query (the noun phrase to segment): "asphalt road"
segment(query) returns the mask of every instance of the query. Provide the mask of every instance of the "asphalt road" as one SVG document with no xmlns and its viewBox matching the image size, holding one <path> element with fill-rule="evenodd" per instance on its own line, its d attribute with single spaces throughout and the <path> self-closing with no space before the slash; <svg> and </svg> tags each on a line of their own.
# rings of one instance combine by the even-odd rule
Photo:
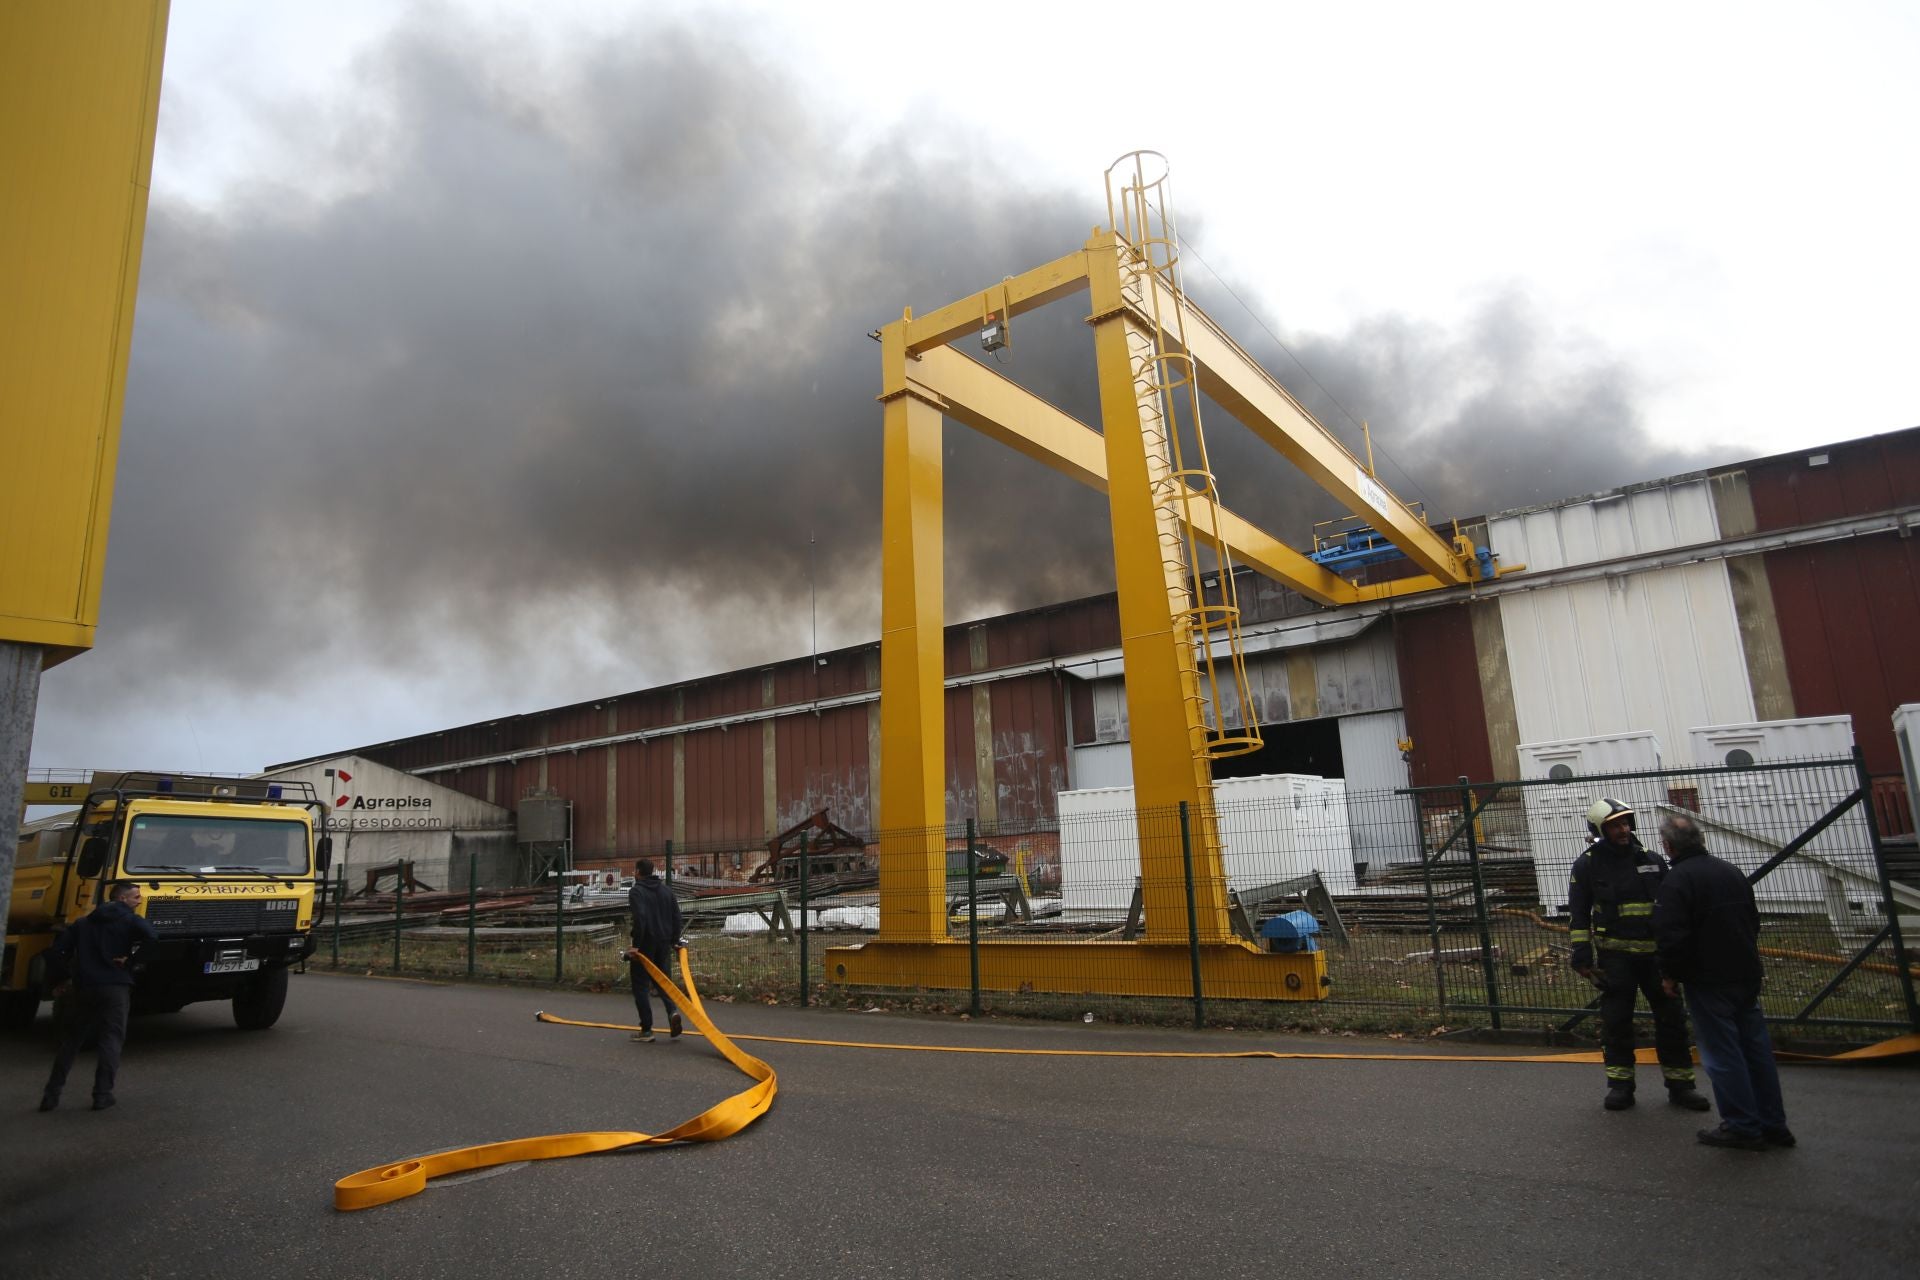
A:
<svg viewBox="0 0 1920 1280">
<path fill-rule="evenodd" d="M 486 1141 L 586 1129 L 667 1129 L 748 1083 L 698 1038 L 637 1046 L 620 1033 L 539 1025 L 536 1008 L 590 1020 L 628 1021 L 627 998 L 310 975 L 298 976 L 282 1023 L 265 1034 L 234 1031 L 224 1005 L 135 1021 L 114 1111 L 86 1110 L 91 1058 L 83 1058 L 60 1112 L 33 1111 L 52 1046 L 47 1016 L 31 1037 L 0 1040 L 0 1272 L 10 1277 L 595 1276 L 1273 1276 L 1379 1274 L 1423 1276 L 1910 1275 L 1920 1250 L 1920 1072 L 1898 1067 L 1788 1069 L 1784 1081 L 1799 1150 L 1758 1154 L 1705 1149 L 1692 1140 L 1703 1118 L 1666 1107 L 1647 1067 L 1638 1110 L 1604 1114 L 1598 1066 L 1429 1063 L 1129 1060 L 924 1054 L 745 1044 L 780 1072 L 780 1095 L 768 1117 L 725 1143 L 527 1164 L 431 1187 L 413 1199 L 349 1215 L 330 1207 L 333 1179 L 407 1156 Z M 1392 1042 L 909 1018 L 713 1004 L 729 1032 L 1029 1048 L 1403 1048 Z"/>
</svg>

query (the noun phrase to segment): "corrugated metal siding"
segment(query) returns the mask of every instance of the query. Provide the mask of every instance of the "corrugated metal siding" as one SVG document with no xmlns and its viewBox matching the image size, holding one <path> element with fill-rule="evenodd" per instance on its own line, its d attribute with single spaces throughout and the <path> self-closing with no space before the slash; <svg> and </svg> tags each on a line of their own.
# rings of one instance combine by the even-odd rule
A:
<svg viewBox="0 0 1920 1280">
<path fill-rule="evenodd" d="M 1757 529 L 1764 531 L 1845 518 L 1920 503 L 1920 428 L 1760 461 L 1747 467 Z M 1808 457 L 1823 453 L 1829 458 L 1826 466 L 1809 466 Z"/>
<path fill-rule="evenodd" d="M 1093 742 L 1109 743 L 1126 741 L 1130 738 L 1127 708 L 1123 681 L 1117 677 L 1089 683 L 1092 692 Z"/>
<path fill-rule="evenodd" d="M 1920 701 L 1920 541 L 1891 534 L 1841 543 L 1828 543 L 1766 553 L 1766 559 L 1796 711 L 1803 716 L 1851 714 L 1858 741 L 1873 772 L 1897 772 L 1901 766 L 1890 721 L 1898 704 Z"/>
<path fill-rule="evenodd" d="M 756 847 L 763 844 L 763 795 L 762 734 L 757 725 L 733 729 L 709 729 L 685 735 L 685 835 L 689 846 L 716 843 L 734 843 Z"/>
<path fill-rule="evenodd" d="M 1241 574 L 1236 580 L 1243 624 L 1277 621 L 1314 612 L 1319 606 L 1299 594 L 1256 574 Z"/>
<path fill-rule="evenodd" d="M 1289 687 L 1285 652 L 1269 652 L 1250 655 L 1245 662 L 1250 706 L 1257 723 L 1268 724 L 1283 722 L 1291 716 L 1288 692 Z M 1222 700 L 1225 706 L 1224 727 L 1230 730 L 1242 728 L 1245 720 L 1230 689 Z M 1229 678 L 1229 670 L 1223 665 L 1218 673 L 1223 680 Z M 1118 692 L 1123 718 L 1125 713 L 1124 692 Z M 1209 725 L 1213 723 L 1210 704 L 1207 709 Z M 1121 681 L 1112 681 L 1117 691 L 1122 689 Z"/>
<path fill-rule="evenodd" d="M 1377 624 L 1355 638 L 1306 647 L 1253 653 L 1246 660 L 1249 697 L 1261 724 L 1281 724 L 1293 718 L 1290 665 L 1312 673 L 1312 710 L 1315 717 L 1364 713 L 1396 708 L 1400 699 L 1400 681 L 1391 629 Z M 1091 682 L 1093 743 L 1127 741 L 1129 730 L 1123 681 L 1118 677 Z M 1238 707 L 1229 703 L 1225 726 L 1230 729 L 1242 727 Z"/>
<path fill-rule="evenodd" d="M 674 835 L 674 740 L 668 737 L 620 744 L 617 748 L 617 852 L 624 854 L 660 851 Z"/>
<path fill-rule="evenodd" d="M 1401 701 L 1392 632 L 1386 626 L 1375 626 L 1350 640 L 1313 646 L 1318 710 L 1322 716 L 1364 713 L 1399 707 Z"/>
<path fill-rule="evenodd" d="M 1067 684 L 1071 725 L 1071 741 L 1076 745 L 1092 744 L 1098 741 L 1096 733 L 1093 690 L 1089 682 L 1074 678 Z"/>
<path fill-rule="evenodd" d="M 878 645 L 820 654 L 821 662 L 809 657 L 777 665 L 772 669 L 775 677 L 775 703 L 783 705 L 837 697 L 868 691 L 867 657 L 878 653 Z"/>
<path fill-rule="evenodd" d="M 1489 544 L 1507 566 L 1525 564 L 1529 571 L 1542 571 L 1712 541 L 1719 536 L 1711 485 L 1704 478 L 1670 483 L 1527 512 L 1491 517 L 1488 523 Z"/>
<path fill-rule="evenodd" d="M 734 672 L 678 686 L 683 708 L 682 720 L 693 721 L 735 715 L 760 707 L 763 703 L 761 671 L 754 669 Z"/>
<path fill-rule="evenodd" d="M 667 725 L 674 721 L 674 692 L 670 688 L 624 695 L 616 701 L 618 732 L 635 732 Z"/>
<path fill-rule="evenodd" d="M 590 748 L 577 752 L 561 752 L 548 757 L 548 786 L 573 803 L 573 845 L 578 854 L 599 855 L 613 852 L 607 845 L 606 811 L 607 748 Z"/>
<path fill-rule="evenodd" d="M 946 689 L 944 698 L 946 739 L 945 758 L 945 820 L 950 823 L 963 822 L 968 818 L 978 816 L 978 795 L 972 691 L 968 688 Z M 965 647 L 963 642 L 962 653 L 964 659 Z"/>
<path fill-rule="evenodd" d="M 777 825 L 784 830 L 825 807 L 831 820 L 855 832 L 865 832 L 873 826 L 868 755 L 868 715 L 864 705 L 784 718 L 776 722 Z"/>
<path fill-rule="evenodd" d="M 1045 672 L 1017 679 L 995 682 L 990 688 L 993 737 L 997 820 L 1002 831 L 1019 825 L 1051 822 L 1055 815 L 1055 794 L 1067 787 L 1066 737 L 1062 701 L 1056 677 Z"/>
<path fill-rule="evenodd" d="M 1410 775 L 1414 785 L 1441 785 L 1464 775 L 1480 781 L 1493 778 L 1485 707 L 1477 674 L 1477 659 L 1469 605 L 1462 604 L 1398 615 L 1395 621 L 1396 648 L 1407 729 L 1414 742 Z"/>
<path fill-rule="evenodd" d="M 1645 730 L 1653 730 L 1663 743 L 1683 743 L 1691 726 L 1752 720 L 1754 712 L 1725 563 L 1711 562 L 1501 596 L 1499 602 L 1521 742 L 1543 742 Z"/>
<path fill-rule="evenodd" d="M 548 742 L 555 745 L 603 737 L 608 733 L 608 719 L 603 706 L 594 704 L 578 704 L 546 713 L 542 716 L 548 727 Z"/>
</svg>

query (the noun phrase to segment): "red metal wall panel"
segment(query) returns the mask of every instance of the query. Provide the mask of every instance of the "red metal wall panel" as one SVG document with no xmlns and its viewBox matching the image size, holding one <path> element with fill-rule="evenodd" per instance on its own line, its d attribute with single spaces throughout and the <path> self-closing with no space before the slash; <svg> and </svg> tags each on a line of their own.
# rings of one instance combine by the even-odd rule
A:
<svg viewBox="0 0 1920 1280">
<path fill-rule="evenodd" d="M 1847 518 L 1920 503 L 1920 427 L 1755 462 L 1746 466 L 1758 530 L 1764 531 Z M 1823 452 L 1829 460 L 1822 466 L 1809 466 L 1809 457 Z"/>
<path fill-rule="evenodd" d="M 853 649 L 845 649 L 819 655 L 819 660 L 809 657 L 781 664 L 774 668 L 776 704 L 787 705 L 860 693 L 869 690 L 868 669 L 870 655 L 877 663 L 878 645 L 871 645 Z"/>
<path fill-rule="evenodd" d="M 967 674 L 973 670 L 970 645 L 970 630 L 972 623 L 946 627 L 943 639 L 943 658 L 945 675 L 950 676 Z"/>
<path fill-rule="evenodd" d="M 660 852 L 674 833 L 674 741 L 670 736 L 618 745 L 616 795 L 617 853 L 636 857 Z"/>
<path fill-rule="evenodd" d="M 868 712 L 865 704 L 782 718 L 776 722 L 777 823 L 782 830 L 796 824 L 823 807 L 832 821 L 854 832 L 866 832 L 872 824 L 868 752 Z"/>
<path fill-rule="evenodd" d="M 1891 715 L 1899 704 L 1920 701 L 1920 540 L 1891 534 L 1766 553 L 1766 562 L 1797 716 L 1848 714 L 1871 771 L 1897 773 L 1901 767 L 1891 727 Z"/>
<path fill-rule="evenodd" d="M 548 787 L 572 803 L 573 838 L 575 851 L 584 856 L 597 856 L 616 852 L 608 843 L 606 827 L 606 787 L 608 748 L 600 747 L 554 753 L 547 757 Z"/>
<path fill-rule="evenodd" d="M 945 774 L 946 779 L 945 820 L 951 824 L 978 817 L 978 797 L 974 723 L 971 688 L 963 687 L 946 690 L 944 702 L 946 723 Z"/>
<path fill-rule="evenodd" d="M 762 672 L 757 668 L 720 675 L 679 686 L 684 706 L 684 720 L 695 721 L 734 715 L 761 707 L 763 703 Z"/>
<path fill-rule="evenodd" d="M 1057 812 L 1054 796 L 1067 785 L 1065 714 L 1058 676 L 1048 672 L 997 682 L 989 686 L 995 760 L 994 773 L 998 827 L 1003 830 L 1053 822 Z"/>
<path fill-rule="evenodd" d="M 532 793 L 538 788 L 541 774 L 540 761 L 531 759 L 524 759 L 512 763 L 510 784 L 502 801 L 508 807 L 517 809 L 519 798 Z"/>
<path fill-rule="evenodd" d="M 1451 782 L 1463 775 L 1475 780 L 1491 780 L 1493 771 L 1469 607 L 1463 604 L 1395 615 L 1395 644 L 1407 730 L 1414 744 L 1409 774 L 1414 785 L 1435 785 Z"/>
<path fill-rule="evenodd" d="M 622 695 L 617 701 L 618 731 L 622 733 L 636 732 L 668 725 L 674 722 L 674 698 L 672 689 L 660 689 Z"/>
<path fill-rule="evenodd" d="M 727 729 L 709 729 L 685 735 L 685 834 L 689 847 L 724 843 L 756 848 L 764 844 L 762 733 L 758 723 Z"/>
<path fill-rule="evenodd" d="M 1090 682 L 1072 677 L 1067 686 L 1070 704 L 1072 732 L 1071 740 L 1074 745 L 1091 744 L 1098 740 L 1095 722 L 1093 689 Z"/>
</svg>

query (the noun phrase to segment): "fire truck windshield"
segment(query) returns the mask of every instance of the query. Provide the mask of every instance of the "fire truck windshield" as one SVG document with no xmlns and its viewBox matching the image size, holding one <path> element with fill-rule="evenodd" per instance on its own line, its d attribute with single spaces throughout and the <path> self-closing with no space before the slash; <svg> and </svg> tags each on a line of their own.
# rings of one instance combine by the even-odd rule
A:
<svg viewBox="0 0 1920 1280">
<path fill-rule="evenodd" d="M 251 871 L 277 875 L 306 873 L 309 864 L 306 827 L 298 822 L 154 814 L 135 816 L 126 849 L 125 868 L 129 875 L 149 871 L 181 870 L 203 873 L 218 871 Z"/>
</svg>

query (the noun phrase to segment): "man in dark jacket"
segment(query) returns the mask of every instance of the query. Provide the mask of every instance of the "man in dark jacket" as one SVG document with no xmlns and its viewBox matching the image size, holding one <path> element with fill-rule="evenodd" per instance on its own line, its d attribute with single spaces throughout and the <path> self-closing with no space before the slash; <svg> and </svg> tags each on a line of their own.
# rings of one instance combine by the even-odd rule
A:
<svg viewBox="0 0 1920 1280">
<path fill-rule="evenodd" d="M 1663 990 L 1652 928 L 1655 894 L 1668 868 L 1663 860 L 1643 847 L 1635 834 L 1634 811 L 1617 800 L 1601 797 L 1588 809 L 1588 826 L 1596 839 L 1573 863 L 1569 893 L 1571 966 L 1599 987 L 1602 1048 L 1609 1088 L 1603 1106 L 1612 1112 L 1632 1107 L 1635 1101 L 1635 1034 L 1633 1018 L 1637 992 L 1644 993 L 1655 1023 L 1655 1047 L 1671 1104 L 1692 1110 L 1709 1110 L 1708 1100 L 1697 1091 L 1682 1002 Z"/>
<path fill-rule="evenodd" d="M 1759 919 L 1752 886 L 1737 867 L 1708 853 L 1698 827 L 1687 817 L 1673 815 L 1662 822 L 1661 835 L 1674 864 L 1659 890 L 1654 919 L 1658 953 L 1669 994 L 1683 987 L 1701 1054 L 1722 1120 L 1718 1127 L 1697 1133 L 1702 1144 L 1751 1150 L 1797 1145 L 1786 1121 L 1773 1049 L 1758 998 L 1764 974 L 1757 946 Z"/>
<path fill-rule="evenodd" d="M 127 880 L 111 883 L 106 901 L 58 937 L 53 948 L 54 962 L 70 976 L 64 1034 L 38 1108 L 43 1112 L 55 1109 L 77 1054 L 89 1036 L 97 1039 L 92 1109 L 102 1111 L 115 1105 L 114 1088 L 128 1022 L 134 977 L 128 966 L 135 947 L 158 937 L 153 927 L 136 912 L 143 898 L 140 886 Z"/>
<path fill-rule="evenodd" d="M 655 876 L 652 860 L 642 858 L 636 862 L 637 881 L 628 894 L 632 923 L 632 945 L 627 951 L 634 997 L 639 1016 L 640 1030 L 631 1039 L 641 1042 L 653 1041 L 652 993 L 656 985 L 639 958 L 643 955 L 663 972 L 670 972 L 673 953 L 684 927 L 683 914 L 671 889 Z M 684 1031 L 680 1014 L 662 992 L 662 1003 L 667 1007 L 670 1039 L 678 1039 Z"/>
</svg>

